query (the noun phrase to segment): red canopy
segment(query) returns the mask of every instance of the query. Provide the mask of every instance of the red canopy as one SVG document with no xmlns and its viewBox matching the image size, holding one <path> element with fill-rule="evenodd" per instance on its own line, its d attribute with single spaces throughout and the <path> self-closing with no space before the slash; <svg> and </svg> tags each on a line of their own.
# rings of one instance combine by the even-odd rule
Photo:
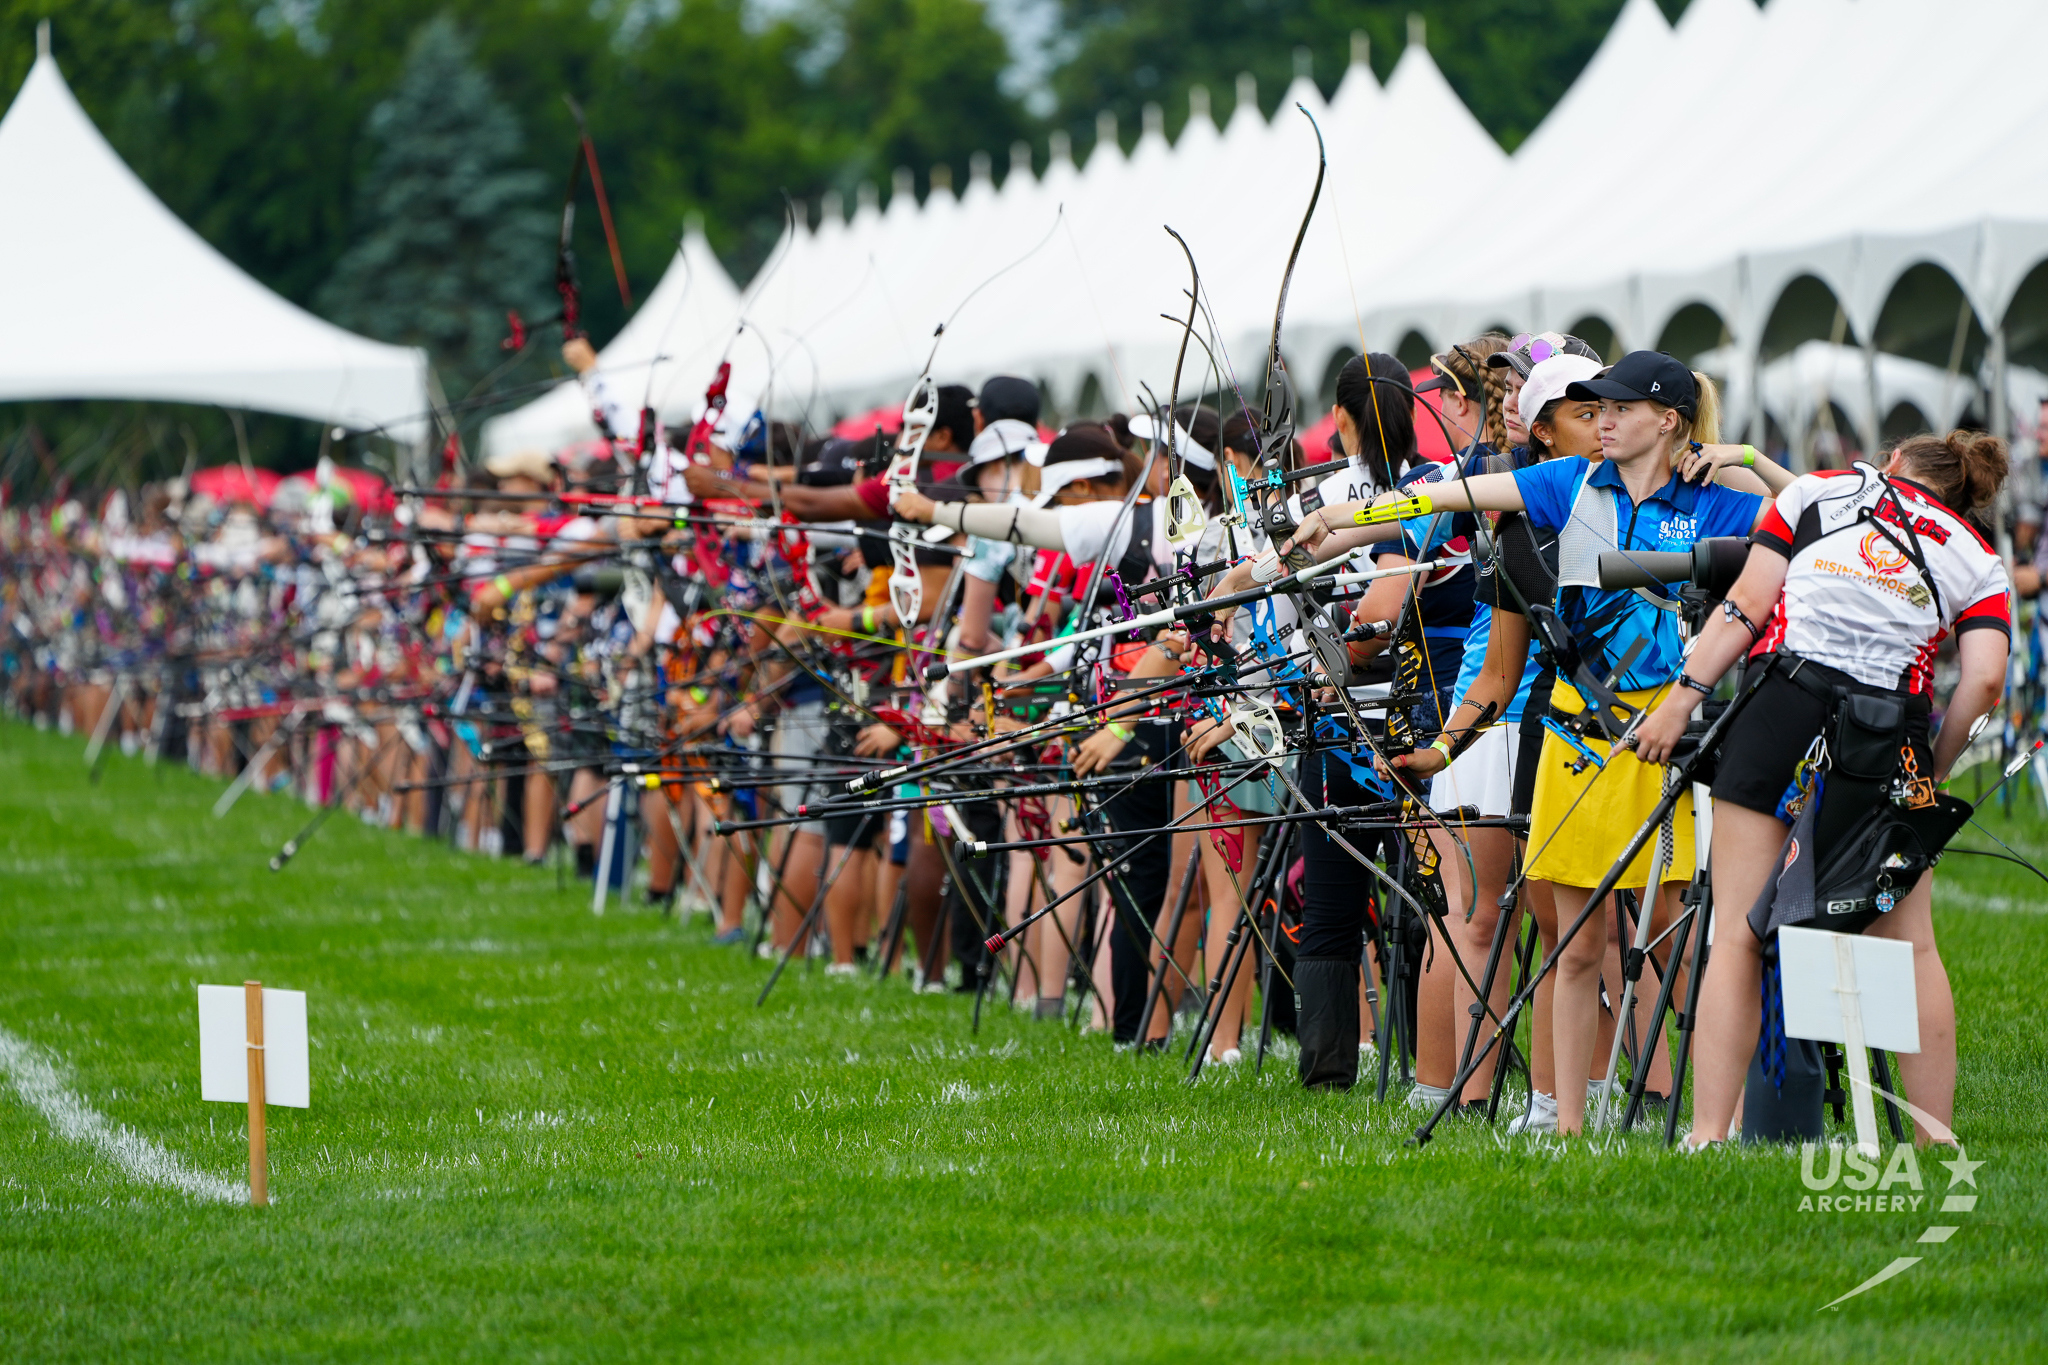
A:
<svg viewBox="0 0 2048 1365">
<path fill-rule="evenodd" d="M 224 503 L 248 501 L 262 508 L 269 508 L 283 477 L 271 470 L 258 467 L 246 469 L 241 464 L 212 467 L 195 472 L 190 481 L 191 492 Z"/>
<path fill-rule="evenodd" d="M 334 466 L 333 476 L 348 486 L 353 503 L 366 514 L 379 515 L 388 513 L 395 509 L 396 501 L 384 479 L 370 471 L 350 467 Z"/>
<path fill-rule="evenodd" d="M 1418 453 L 1421 458 L 1440 463 L 1448 463 L 1455 453 L 1444 435 L 1444 427 L 1439 423 L 1440 413 L 1439 401 L 1435 393 L 1417 394 L 1414 418 Z M 1427 368 L 1411 371 L 1411 381 L 1418 385 L 1437 376 Z"/>
<path fill-rule="evenodd" d="M 1313 464 L 1330 461 L 1333 457 L 1331 442 L 1336 430 L 1335 418 L 1331 413 L 1325 413 L 1321 420 L 1299 434 L 1298 438 L 1304 449 L 1307 463 Z"/>
<path fill-rule="evenodd" d="M 1453 454 L 1435 415 L 1437 400 L 1433 393 L 1417 395 L 1414 423 L 1420 458 L 1439 463 L 1449 462 Z M 1320 420 L 1297 436 L 1305 450 L 1307 463 L 1320 463 L 1332 459 L 1331 441 L 1335 431 L 1334 416 L 1326 412 Z M 1411 383 L 1419 384 L 1435 376 L 1430 370 L 1421 369 L 1411 372 Z"/>
</svg>

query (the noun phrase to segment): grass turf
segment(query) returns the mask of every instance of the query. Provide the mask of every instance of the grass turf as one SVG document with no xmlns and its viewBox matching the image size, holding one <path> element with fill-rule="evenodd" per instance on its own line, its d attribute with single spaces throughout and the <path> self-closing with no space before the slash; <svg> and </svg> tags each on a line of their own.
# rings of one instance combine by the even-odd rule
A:
<svg viewBox="0 0 2048 1365">
<path fill-rule="evenodd" d="M 136 1181 L 0 1087 L 0 1339 L 9 1359 L 894 1359 L 1755 1358 L 2040 1359 L 2041 1248 L 2048 1243 L 2048 1086 L 2038 1004 L 2048 942 L 2041 887 L 2013 865 L 1960 857 L 1945 863 L 1936 919 L 1959 1002 L 1963 1062 L 1957 1124 L 1980 1168 L 1976 1212 L 1954 1216 L 1801 1213 L 1799 1159 L 1779 1151 L 1671 1156 L 1645 1137 L 1606 1145 L 1516 1140 L 1455 1122 L 1425 1151 L 1403 1145 L 1413 1116 L 1365 1097 L 1303 1094 L 1283 1066 L 1183 1083 L 1173 1064 L 1114 1053 L 1106 1041 L 992 1010 L 974 1037 L 963 1002 L 792 970 L 764 1010 L 752 1003 L 766 967 L 642 909 L 592 918 L 585 893 L 557 892 L 554 877 L 334 819 L 282 876 L 263 861 L 306 817 L 295 802 L 250 796 L 221 822 L 206 813 L 219 788 L 180 769 L 112 758 L 98 787 L 86 784 L 78 742 L 7 724 L 0 743 L 0 1026 L 35 1043 L 97 1109 L 211 1174 L 239 1180 L 247 1162 L 239 1108 L 198 1100 L 194 983 L 256 979 L 306 990 L 315 1050 L 313 1108 L 272 1112 L 273 1208 L 210 1206 Z M 1899 1256 L 1923 1263 L 1833 1312 L 1816 1311 Z M 1914 1245 L 1924 1225 L 1961 1224 L 1946 1245 Z M 1990 823 L 2038 851 L 2048 830 Z M 1928 1161 L 1924 1185 L 1938 1204 L 1949 1173 Z"/>
</svg>

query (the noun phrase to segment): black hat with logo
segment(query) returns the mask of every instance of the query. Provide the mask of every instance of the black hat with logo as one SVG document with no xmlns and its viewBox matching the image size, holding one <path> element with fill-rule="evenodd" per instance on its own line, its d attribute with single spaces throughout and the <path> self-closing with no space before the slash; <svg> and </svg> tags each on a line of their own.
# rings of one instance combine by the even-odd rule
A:
<svg viewBox="0 0 2048 1365">
<path fill-rule="evenodd" d="M 1566 396 L 1575 399 L 1606 399 L 1624 401 L 1653 401 L 1675 409 L 1688 420 L 1695 419 L 1698 409 L 1698 391 L 1691 370 L 1667 353 L 1637 350 L 1626 355 L 1618 362 L 1591 379 L 1575 382 L 1567 387 Z"/>
</svg>

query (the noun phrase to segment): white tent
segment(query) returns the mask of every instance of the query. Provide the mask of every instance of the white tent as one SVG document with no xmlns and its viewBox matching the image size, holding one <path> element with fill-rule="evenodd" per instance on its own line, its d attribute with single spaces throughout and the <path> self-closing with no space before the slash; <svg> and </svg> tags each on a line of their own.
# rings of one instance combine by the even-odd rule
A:
<svg viewBox="0 0 2048 1365">
<path fill-rule="evenodd" d="M 0 338 L 0 401 L 71 398 L 162 400 L 282 413 L 415 442 L 425 433 L 427 359 L 420 350 L 373 342 L 334 326 L 291 304 L 242 272 L 171 213 L 121 160 L 78 105 L 39 34 L 39 56 L 0 125 L 0 197 L 9 209 L 0 219 L 0 314 L 9 322 Z"/>
<path fill-rule="evenodd" d="M 1199 91 L 1178 141 L 1168 143 L 1155 109 L 1128 157 L 1111 134 L 1076 168 L 1059 134 L 1042 177 L 1016 167 L 999 188 L 978 173 L 960 196 L 940 188 L 918 204 L 904 177 L 884 212 L 866 195 L 849 222 L 829 207 L 817 229 L 801 226 L 745 307 L 768 349 L 735 356 L 735 391 L 766 392 L 777 413 L 824 415 L 902 399 L 940 321 L 954 317 L 936 364 L 941 377 L 972 382 L 997 371 L 1033 376 L 1070 408 L 1092 378 L 1107 405 L 1133 410 L 1141 384 L 1165 396 L 1186 299 L 1187 265 L 1161 225 L 1180 230 L 1196 254 L 1223 366 L 1249 395 L 1258 387 L 1278 282 L 1315 170 L 1315 139 L 1296 102 L 1317 118 L 1329 153 L 1329 178 L 1303 247 L 1282 341 L 1297 389 L 1312 392 L 1344 351 L 1395 349 L 1412 330 L 1436 347 L 1493 325 L 1529 331 L 1600 319 L 1625 347 L 1657 346 L 1680 311 L 1699 304 L 1717 320 L 1730 430 L 1760 434 L 1756 419 L 1820 382 L 1873 442 L 1892 393 L 1927 376 L 1878 352 L 1879 331 L 1963 338 L 1972 317 L 1991 340 L 1983 371 L 1943 383 L 1927 417 L 1957 412 L 1963 395 L 1992 395 L 1988 419 L 2000 426 L 2016 386 L 2006 363 L 2006 313 L 2048 251 L 2048 90 L 2031 67 L 2048 33 L 2048 6 L 2025 0 L 1739 0 L 1691 0 L 1675 30 L 1653 0 L 1628 0 L 1585 72 L 1512 158 L 1505 157 L 1448 88 L 1415 31 L 1383 90 L 1358 52 L 1331 100 L 1297 78 L 1268 122 L 1248 89 L 1220 131 Z M 1840 309 L 1836 330 L 1862 359 L 1805 358 L 1777 369 L 1775 397 L 1760 380 L 1787 340 L 1766 341 L 1788 288 L 1805 276 L 1821 281 Z M 1897 286 L 1911 268 L 1930 265 L 1948 274 L 1970 307 L 1966 314 Z M 711 321 L 693 341 L 716 352 L 731 324 Z M 1204 384 L 1199 347 L 1184 392 Z"/>
<path fill-rule="evenodd" d="M 698 224 L 691 222 L 666 272 L 626 325 L 599 354 L 600 364 L 618 399 L 637 409 L 644 398 L 666 421 L 681 416 L 686 422 L 723 349 L 735 342 L 734 329 L 740 308 L 739 293 L 708 244 Z M 483 445 L 486 456 L 523 449 L 555 450 L 596 435 L 587 401 L 578 383 L 566 381 L 541 398 L 484 424 Z M 741 355 L 736 370 L 747 373 L 746 361 L 760 355 L 751 349 Z"/>
</svg>

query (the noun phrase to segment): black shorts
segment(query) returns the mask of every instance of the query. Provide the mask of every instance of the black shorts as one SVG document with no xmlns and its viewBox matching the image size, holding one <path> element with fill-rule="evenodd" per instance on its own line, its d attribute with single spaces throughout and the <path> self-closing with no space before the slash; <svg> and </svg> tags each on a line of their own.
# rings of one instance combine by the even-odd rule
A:
<svg viewBox="0 0 2048 1365">
<path fill-rule="evenodd" d="M 857 844 L 859 848 L 869 847 L 889 826 L 890 814 L 886 811 L 826 816 L 823 822 L 827 846 L 838 847 Z"/>
<path fill-rule="evenodd" d="M 1715 799 L 1774 816 L 1790 785 L 1798 765 L 1826 727 L 1830 705 L 1801 683 L 1812 682 L 1825 695 L 1838 685 L 1866 695 L 1899 695 L 1895 690 L 1862 683 L 1843 672 L 1807 661 L 1797 681 L 1783 676 L 1793 662 L 1783 657 L 1736 718 L 1723 742 L 1712 794 Z M 1929 742 L 1930 700 L 1924 694 L 1907 695 L 1906 742 L 1914 750 L 1922 773 L 1932 774 L 1933 764 Z"/>
</svg>

